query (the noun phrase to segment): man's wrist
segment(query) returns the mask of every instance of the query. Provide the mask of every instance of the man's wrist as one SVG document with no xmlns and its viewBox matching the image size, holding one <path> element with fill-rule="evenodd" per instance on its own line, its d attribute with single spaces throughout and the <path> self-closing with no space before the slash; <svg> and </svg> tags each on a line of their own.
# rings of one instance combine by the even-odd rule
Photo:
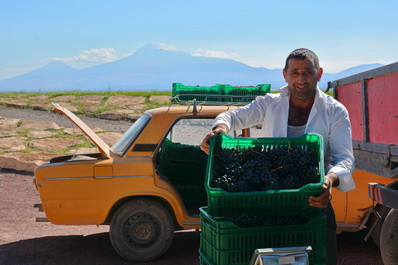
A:
<svg viewBox="0 0 398 265">
<path fill-rule="evenodd" d="M 327 179 L 327 182 L 328 180 L 330 186 L 333 187 L 335 187 L 339 185 L 339 179 L 337 174 L 333 172 L 329 172 L 325 177 L 325 183 Z"/>
</svg>

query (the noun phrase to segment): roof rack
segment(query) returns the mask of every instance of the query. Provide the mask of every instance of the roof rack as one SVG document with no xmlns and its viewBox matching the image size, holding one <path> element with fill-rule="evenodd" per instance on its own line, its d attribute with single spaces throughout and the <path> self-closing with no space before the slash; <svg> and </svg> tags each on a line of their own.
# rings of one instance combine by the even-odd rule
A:
<svg viewBox="0 0 398 265">
<path fill-rule="evenodd" d="M 222 85 L 218 84 L 210 87 L 200 86 L 186 86 L 180 83 L 173 83 L 172 96 L 172 102 L 179 104 L 192 104 L 191 101 L 195 99 L 200 105 L 245 105 L 249 103 L 258 96 L 262 96 L 270 92 L 271 84 L 262 84 L 255 86 L 240 86 Z"/>
<path fill-rule="evenodd" d="M 242 106 L 248 104 L 258 96 L 246 95 L 247 96 L 226 95 L 222 95 L 200 94 L 178 94 L 172 97 L 172 102 L 177 104 L 184 105 L 192 105 L 194 102 L 198 105 L 209 105 L 214 106 L 225 105 L 229 106 L 233 105 L 238 106 Z M 183 97 L 183 100 L 179 99 Z M 191 99 L 185 99 L 189 97 Z"/>
</svg>

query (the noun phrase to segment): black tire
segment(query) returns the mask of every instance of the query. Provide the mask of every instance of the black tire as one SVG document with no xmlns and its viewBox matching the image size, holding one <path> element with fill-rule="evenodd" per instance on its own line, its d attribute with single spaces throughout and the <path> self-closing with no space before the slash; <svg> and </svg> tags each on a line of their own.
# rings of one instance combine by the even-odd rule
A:
<svg viewBox="0 0 398 265">
<path fill-rule="evenodd" d="M 164 254 L 170 246 L 174 235 L 174 226 L 172 218 L 168 210 L 160 203 L 151 199 L 141 198 L 128 201 L 117 210 L 111 222 L 109 235 L 114 249 L 125 259 L 136 262 L 141 262 L 154 260 Z"/>
<path fill-rule="evenodd" d="M 383 262 L 386 265 L 398 265 L 398 250 L 397 252 L 398 246 L 398 210 L 391 209 L 385 219 L 381 230 L 380 245 L 380 250 Z"/>
<path fill-rule="evenodd" d="M 379 249 L 380 247 L 380 239 L 381 231 L 383 224 L 384 221 L 391 208 L 387 207 L 383 205 L 380 204 L 376 206 L 376 210 L 379 214 L 381 217 L 381 218 L 376 226 L 372 232 L 371 236 L 372 240 Z M 375 216 L 377 215 L 373 213 L 371 217 L 370 218 L 368 228 L 372 227 L 373 225 L 379 217 Z"/>
</svg>

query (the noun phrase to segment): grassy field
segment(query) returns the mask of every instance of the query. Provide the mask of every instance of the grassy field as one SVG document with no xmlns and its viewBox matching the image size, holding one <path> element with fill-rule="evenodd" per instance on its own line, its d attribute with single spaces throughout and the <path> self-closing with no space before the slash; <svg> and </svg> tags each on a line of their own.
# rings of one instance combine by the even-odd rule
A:
<svg viewBox="0 0 398 265">
<path fill-rule="evenodd" d="M 149 99 L 153 96 L 167 96 L 171 97 L 171 92 L 149 91 L 151 92 L 118 92 L 108 91 L 106 92 L 68 92 L 46 93 L 1 93 L 0 105 L 5 106 L 9 106 L 13 104 L 19 104 L 19 107 L 30 109 L 38 109 L 37 105 L 41 105 L 39 109 L 44 110 L 46 105 L 48 105 L 48 110 L 52 109 L 51 102 L 57 102 L 62 97 L 72 97 L 68 100 L 62 100 L 62 102 L 67 103 L 74 107 L 76 110 L 72 112 L 79 114 L 88 114 L 85 110 L 86 106 L 82 100 L 87 96 L 97 96 L 99 99 L 95 109 L 91 109 L 89 113 L 96 117 L 96 114 L 102 113 L 111 110 L 118 109 L 118 106 L 106 104 L 108 99 L 113 96 L 120 96 L 143 97 L 145 98 L 145 103 L 146 107 L 140 109 L 142 112 L 149 109 L 172 104 L 171 102 L 161 102 Z"/>
</svg>

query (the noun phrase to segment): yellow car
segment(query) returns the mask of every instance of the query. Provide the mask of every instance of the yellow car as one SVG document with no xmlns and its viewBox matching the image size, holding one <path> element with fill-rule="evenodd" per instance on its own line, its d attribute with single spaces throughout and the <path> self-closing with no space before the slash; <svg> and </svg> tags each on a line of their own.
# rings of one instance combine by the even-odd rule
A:
<svg viewBox="0 0 398 265">
<path fill-rule="evenodd" d="M 121 256 L 131 261 L 146 261 L 155 259 L 164 253 L 169 247 L 172 241 L 174 231 L 178 229 L 200 229 L 199 207 L 207 205 L 207 198 L 204 184 L 207 161 L 207 155 L 199 149 L 200 142 L 210 130 L 214 117 L 225 110 L 237 108 L 233 106 L 188 106 L 166 107 L 150 110 L 144 113 L 111 148 L 76 116 L 67 109 L 57 106 L 54 111 L 63 114 L 76 124 L 92 141 L 99 149 L 98 153 L 93 154 L 58 157 L 35 169 L 35 184 L 39 192 L 43 209 L 49 221 L 54 224 L 71 225 L 94 225 L 109 224 L 111 241 L 114 247 Z"/>
</svg>

